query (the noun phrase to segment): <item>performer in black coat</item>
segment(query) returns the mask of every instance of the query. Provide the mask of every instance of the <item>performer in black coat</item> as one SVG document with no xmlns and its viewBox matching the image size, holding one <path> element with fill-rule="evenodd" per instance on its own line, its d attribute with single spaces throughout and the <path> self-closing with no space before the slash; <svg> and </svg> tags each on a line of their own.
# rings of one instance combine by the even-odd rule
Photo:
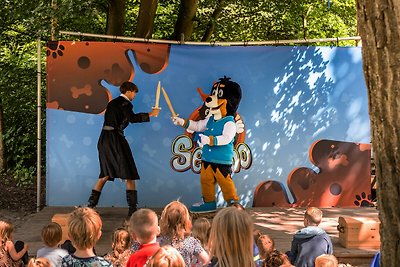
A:
<svg viewBox="0 0 400 267">
<path fill-rule="evenodd" d="M 137 194 L 135 180 L 140 179 L 132 154 L 130 147 L 124 136 L 124 129 L 131 123 L 150 122 L 150 117 L 158 115 L 160 109 L 154 107 L 150 113 L 133 113 L 133 106 L 131 102 L 135 97 L 138 92 L 138 87 L 133 83 L 126 81 L 120 87 L 121 95 L 108 103 L 105 114 L 103 127 L 97 145 L 99 154 L 100 168 L 100 173 L 99 178 L 94 186 L 88 201 L 88 207 L 93 208 L 97 206 L 104 184 L 108 181 L 114 181 L 115 178 L 126 180 L 126 197 L 129 208 L 128 217 L 137 209 Z"/>
</svg>

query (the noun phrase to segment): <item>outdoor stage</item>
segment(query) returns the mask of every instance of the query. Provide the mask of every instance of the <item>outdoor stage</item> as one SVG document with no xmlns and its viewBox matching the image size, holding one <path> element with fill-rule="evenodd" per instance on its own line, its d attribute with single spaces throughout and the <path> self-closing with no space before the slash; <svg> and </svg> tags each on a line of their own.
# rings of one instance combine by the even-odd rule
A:
<svg viewBox="0 0 400 267">
<path fill-rule="evenodd" d="M 263 234 L 268 234 L 273 238 L 277 249 L 284 252 L 290 249 L 291 241 L 294 233 L 299 229 L 303 227 L 303 220 L 304 208 L 248 208 L 247 210 L 254 219 L 256 228 L 260 230 Z M 347 263 L 353 266 L 368 266 L 377 250 L 375 249 L 350 249 L 342 247 L 339 243 L 339 234 L 337 228 L 339 216 L 378 218 L 378 212 L 376 208 L 323 208 L 324 219 L 320 226 L 330 235 L 334 246 L 334 255 L 338 258 L 340 263 Z M 28 243 L 30 254 L 34 256 L 37 250 L 43 246 L 40 235 L 42 227 L 51 220 L 54 214 L 64 214 L 72 211 L 74 207 L 46 207 L 25 222 L 16 230 L 15 236 L 15 240 L 22 240 Z M 103 235 L 96 247 L 97 255 L 102 255 L 108 252 L 111 247 L 111 234 L 115 228 L 123 226 L 124 220 L 127 213 L 127 208 L 97 208 L 103 221 Z M 162 209 L 158 207 L 155 211 L 160 214 Z M 206 217 L 212 217 L 211 213 Z"/>
</svg>

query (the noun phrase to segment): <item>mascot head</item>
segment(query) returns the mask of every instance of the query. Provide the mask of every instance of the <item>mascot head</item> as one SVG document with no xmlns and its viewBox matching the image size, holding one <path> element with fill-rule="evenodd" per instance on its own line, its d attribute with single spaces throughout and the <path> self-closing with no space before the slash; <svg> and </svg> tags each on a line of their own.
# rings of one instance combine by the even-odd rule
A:
<svg viewBox="0 0 400 267">
<path fill-rule="evenodd" d="M 219 119 L 228 116 L 235 116 L 238 107 L 242 96 L 241 87 L 235 82 L 231 81 L 228 77 L 224 76 L 223 78 L 220 78 L 219 82 L 215 82 L 211 90 L 211 94 L 205 98 L 205 105 L 209 110 L 210 115 L 214 115 L 214 119 Z"/>
</svg>

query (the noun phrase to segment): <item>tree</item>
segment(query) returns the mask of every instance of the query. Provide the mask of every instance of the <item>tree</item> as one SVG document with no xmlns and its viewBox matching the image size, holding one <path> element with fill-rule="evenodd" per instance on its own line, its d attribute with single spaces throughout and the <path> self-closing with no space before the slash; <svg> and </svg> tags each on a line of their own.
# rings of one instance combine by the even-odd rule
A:
<svg viewBox="0 0 400 267">
<path fill-rule="evenodd" d="M 196 14 L 197 10 L 198 0 L 181 0 L 181 2 L 179 10 L 178 18 L 175 25 L 175 29 L 173 34 L 172 39 L 177 40 L 182 40 L 187 41 L 191 39 L 191 37 L 193 29 L 194 18 Z"/>
<path fill-rule="evenodd" d="M 3 116 L 4 118 L 3 111 L 3 107 L 1 97 L 0 99 L 0 172 L 1 172 L 5 171 L 6 167 L 6 162 L 5 149 L 5 145 L 3 137 L 4 133 L 4 121 Z"/>
<path fill-rule="evenodd" d="M 400 7 L 396 1 L 379 0 L 373 1 L 357 0 L 358 25 L 363 47 L 362 52 L 364 73 L 368 91 L 373 150 L 375 154 L 376 173 L 378 182 L 378 195 L 379 215 L 381 222 L 380 226 L 381 244 L 381 266 L 398 266 L 400 259 L 400 211 L 399 207 L 400 199 L 400 147 L 400 122 L 399 118 L 400 110 L 399 100 L 400 96 L 400 74 L 398 65 L 400 61 Z"/>
<path fill-rule="evenodd" d="M 152 36 L 154 28 L 154 22 L 158 1 L 159 0 L 142 0 L 140 4 L 140 8 L 139 10 L 137 27 L 135 35 L 136 37 L 140 37 L 150 39 Z"/>
<path fill-rule="evenodd" d="M 203 42 L 209 42 L 213 33 L 214 33 L 216 22 L 222 12 L 224 3 L 225 3 L 225 0 L 219 0 L 218 3 L 218 4 L 213 13 L 208 23 L 204 34 L 201 40 Z"/>
<path fill-rule="evenodd" d="M 125 17 L 125 0 L 108 0 L 108 5 L 107 22 L 106 33 L 107 35 L 122 36 L 124 31 Z"/>
</svg>

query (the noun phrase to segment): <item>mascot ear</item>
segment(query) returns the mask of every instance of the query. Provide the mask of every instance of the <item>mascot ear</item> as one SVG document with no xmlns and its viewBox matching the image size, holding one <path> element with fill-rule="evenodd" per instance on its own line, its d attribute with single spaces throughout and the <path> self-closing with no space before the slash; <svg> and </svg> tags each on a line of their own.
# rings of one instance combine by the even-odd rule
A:
<svg viewBox="0 0 400 267">
<path fill-rule="evenodd" d="M 204 93 L 200 87 L 199 88 L 198 86 L 197 91 L 200 95 L 201 96 L 203 103 L 205 101 L 208 96 L 209 98 L 209 95 Z"/>
<path fill-rule="evenodd" d="M 230 115 L 234 116 L 235 115 L 242 97 L 242 93 L 240 85 L 235 82 L 229 81 L 230 82 L 226 84 L 229 86 L 229 90 L 231 91 L 231 96 L 227 104 L 227 114 Z"/>
</svg>

